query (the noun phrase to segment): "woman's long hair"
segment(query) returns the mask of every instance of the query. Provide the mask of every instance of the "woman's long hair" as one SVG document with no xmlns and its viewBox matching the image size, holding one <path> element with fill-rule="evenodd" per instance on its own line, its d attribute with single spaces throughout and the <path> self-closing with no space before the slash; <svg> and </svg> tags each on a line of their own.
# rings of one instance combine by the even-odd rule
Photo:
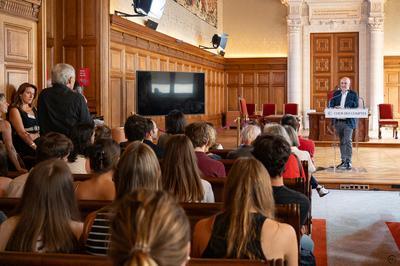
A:
<svg viewBox="0 0 400 266">
<path fill-rule="evenodd" d="M 23 102 L 21 96 L 25 91 L 28 88 L 33 88 L 34 90 L 34 95 L 33 100 L 36 98 L 37 94 L 37 88 L 35 85 L 28 83 L 24 82 L 26 83 L 21 84 L 18 88 L 12 95 L 12 102 L 10 106 L 10 108 L 14 107 L 19 108 L 21 108 L 23 104 Z M 30 104 L 29 104 L 30 106 L 32 105 Z"/>
<path fill-rule="evenodd" d="M 132 194 L 126 195 L 116 208 L 116 214 L 111 226 L 111 241 L 109 254 L 114 264 L 120 266 L 124 265 L 129 266 L 137 265 L 144 266 L 156 265 L 171 266 L 182 265 L 188 258 L 188 246 L 190 239 L 190 225 L 187 217 L 184 211 L 174 198 L 164 191 L 160 191 L 138 190 Z"/>
<path fill-rule="evenodd" d="M 73 181 L 71 173 L 66 163 L 61 160 L 54 159 L 41 162 L 36 165 L 30 173 L 26 182 L 23 194 L 20 202 L 17 208 L 18 223 L 9 240 L 6 247 L 6 251 L 13 251 L 30 252 L 40 250 L 51 253 L 67 253 L 77 250 L 78 242 L 72 231 L 70 226 L 71 220 L 78 220 L 78 210 L 72 181 Z M 37 248 L 38 239 L 41 239 L 42 245 Z"/>
<path fill-rule="evenodd" d="M 247 248 L 250 241 L 256 237 L 254 229 L 252 225 L 251 215 L 253 211 L 269 218 L 274 218 L 274 202 L 272 189 L 269 174 L 262 164 L 257 160 L 253 158 L 240 158 L 235 162 L 228 175 L 225 189 L 224 206 L 228 219 L 229 226 L 227 238 L 228 247 L 226 257 L 239 258 L 247 257 L 251 259 L 259 259 Z"/>
<path fill-rule="evenodd" d="M 204 196 L 204 192 L 200 177 L 200 172 L 197 165 L 196 157 L 193 146 L 189 138 L 186 135 L 179 134 L 171 136 L 166 145 L 166 150 L 162 164 L 162 182 L 164 190 L 168 191 L 175 195 L 179 201 L 186 202 L 199 202 L 203 200 Z"/>
<path fill-rule="evenodd" d="M 113 178 L 116 190 L 116 199 L 121 199 L 124 195 L 132 193 L 134 190 L 142 188 L 152 190 L 157 190 L 161 189 L 161 172 L 158 160 L 153 150 L 148 145 L 139 141 L 135 141 L 129 144 L 123 153 L 114 171 Z"/>
</svg>

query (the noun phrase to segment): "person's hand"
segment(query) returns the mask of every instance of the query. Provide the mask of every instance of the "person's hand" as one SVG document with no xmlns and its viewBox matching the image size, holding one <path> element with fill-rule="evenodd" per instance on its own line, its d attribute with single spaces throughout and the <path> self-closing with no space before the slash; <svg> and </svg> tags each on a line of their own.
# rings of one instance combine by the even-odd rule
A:
<svg viewBox="0 0 400 266">
<path fill-rule="evenodd" d="M 35 140 L 40 137 L 39 133 L 31 133 L 29 134 L 32 140 Z"/>
</svg>

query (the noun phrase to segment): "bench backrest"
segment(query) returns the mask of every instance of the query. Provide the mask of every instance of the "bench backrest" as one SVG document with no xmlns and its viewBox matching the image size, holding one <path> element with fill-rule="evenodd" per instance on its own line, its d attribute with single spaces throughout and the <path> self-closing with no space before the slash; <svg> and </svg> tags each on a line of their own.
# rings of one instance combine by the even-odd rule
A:
<svg viewBox="0 0 400 266">
<path fill-rule="evenodd" d="M 181 205 L 185 211 L 189 219 L 191 226 L 193 232 L 194 225 L 200 220 L 214 215 L 221 211 L 223 206 L 222 203 L 181 203 Z M 296 204 L 281 205 L 277 204 L 276 209 L 275 215 L 277 220 L 281 222 L 287 223 L 293 226 L 299 239 L 300 235 L 300 210 L 298 205 Z M 81 200 L 79 203 L 79 208 L 82 218 L 84 218 L 90 213 L 98 210 L 107 205 L 111 203 L 111 201 L 103 201 Z M 8 216 L 12 215 L 13 210 L 19 201 L 19 199 L 15 198 L 0 198 L 0 209 Z"/>
<path fill-rule="evenodd" d="M 113 266 L 112 262 L 108 257 L 94 256 L 89 255 L 67 254 L 36 253 L 30 252 L 0 252 L 0 265 L 15 266 L 78 266 L 82 265 L 101 266 Z M 190 266 L 218 265 L 223 266 L 227 266 L 231 265 L 236 266 L 264 266 L 268 265 L 273 266 L 283 266 L 284 264 L 282 259 L 275 260 L 266 262 L 251 260 L 221 259 L 190 259 L 187 265 Z"/>
</svg>

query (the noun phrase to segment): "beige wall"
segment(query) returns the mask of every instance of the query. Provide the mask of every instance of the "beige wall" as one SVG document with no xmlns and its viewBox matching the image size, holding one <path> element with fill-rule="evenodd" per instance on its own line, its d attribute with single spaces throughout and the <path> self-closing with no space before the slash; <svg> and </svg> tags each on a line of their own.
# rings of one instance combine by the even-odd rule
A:
<svg viewBox="0 0 400 266">
<path fill-rule="evenodd" d="M 217 28 L 222 27 L 222 4 L 223 0 L 218 0 L 218 27 L 216 28 L 205 22 L 191 13 L 191 12 L 186 9 L 172 0 L 166 0 L 166 4 L 163 16 L 160 20 L 157 30 L 158 31 L 180 40 L 197 46 L 201 44 L 204 45 L 208 45 L 211 41 L 212 36 L 216 33 L 220 33 Z M 116 10 L 132 14 L 133 13 L 133 9 L 131 5 L 132 1 L 124 0 L 110 0 L 110 13 L 112 13 Z M 142 18 L 131 18 L 129 19 L 135 22 L 144 25 L 145 18 Z"/>
<path fill-rule="evenodd" d="M 276 57 L 287 56 L 288 51 L 287 44 L 287 28 L 286 17 L 287 13 L 286 8 L 279 0 L 224 0 L 223 5 L 223 31 L 229 34 L 225 57 Z"/>
<path fill-rule="evenodd" d="M 400 14 L 400 0 L 387 0 L 385 7 L 384 36 L 384 55 L 388 56 L 391 55 L 400 55 L 400 18 L 399 20 Z"/>
</svg>

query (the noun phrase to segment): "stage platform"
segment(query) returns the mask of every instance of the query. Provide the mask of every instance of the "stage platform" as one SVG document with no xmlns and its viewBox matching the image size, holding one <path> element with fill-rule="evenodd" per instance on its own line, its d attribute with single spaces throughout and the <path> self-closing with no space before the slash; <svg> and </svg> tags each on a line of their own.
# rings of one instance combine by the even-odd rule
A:
<svg viewBox="0 0 400 266">
<path fill-rule="evenodd" d="M 334 171 L 332 166 L 340 163 L 340 156 L 339 147 L 334 148 L 333 142 L 316 142 L 316 148 L 315 163 L 320 170 L 314 173 L 319 182 L 329 188 L 342 189 L 391 190 L 400 190 L 400 140 L 392 139 L 389 133 L 384 131 L 383 137 L 381 140 L 371 137 L 370 142 L 359 143 L 357 148 L 354 143 L 353 154 L 353 170 L 349 171 Z M 222 144 L 225 149 L 234 149 L 236 146 L 236 130 L 221 130 L 218 130 L 217 142 Z"/>
</svg>

